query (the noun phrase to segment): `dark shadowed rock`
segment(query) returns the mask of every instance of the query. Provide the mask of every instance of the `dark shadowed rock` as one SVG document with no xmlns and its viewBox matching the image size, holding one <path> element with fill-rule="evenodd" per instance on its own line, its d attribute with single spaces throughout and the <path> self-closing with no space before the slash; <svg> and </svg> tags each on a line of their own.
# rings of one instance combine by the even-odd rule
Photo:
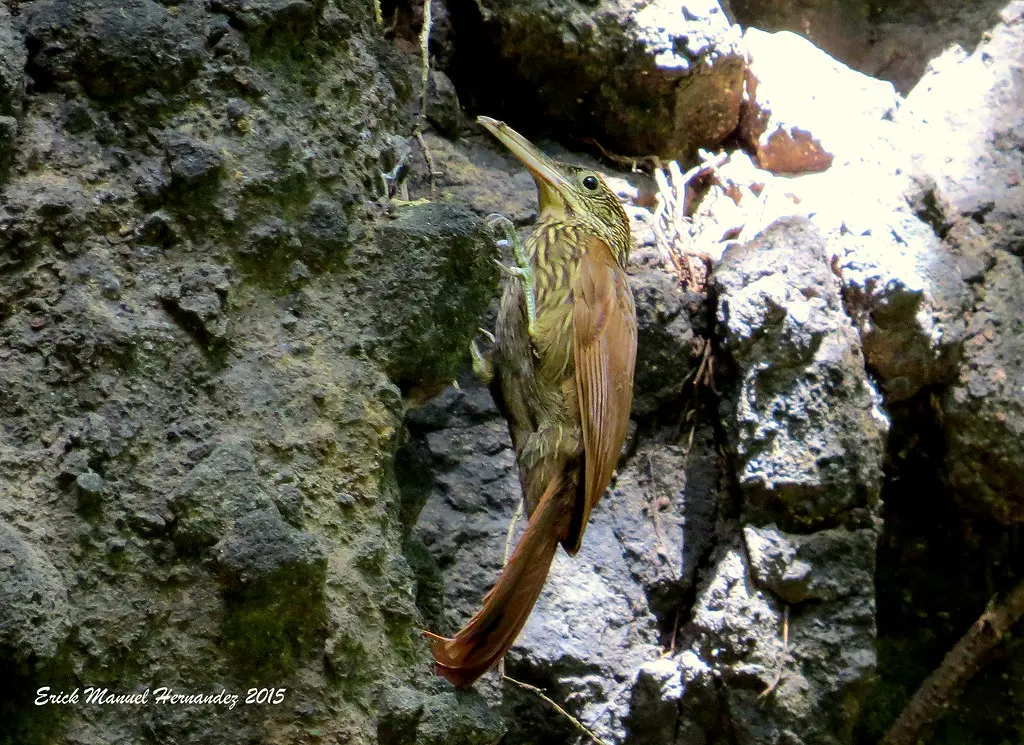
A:
<svg viewBox="0 0 1024 745">
<path fill-rule="evenodd" d="M 871 40 L 869 18 L 873 9 L 866 0 L 802 0 L 798 2 L 777 2 L 761 0 L 730 0 L 729 5 L 737 21 L 745 27 L 754 27 L 771 32 L 786 30 L 801 34 L 830 55 L 852 66 L 856 66 L 866 52 Z"/>
<path fill-rule="evenodd" d="M 703 296 L 687 292 L 681 287 L 676 274 L 664 268 L 662 259 L 652 252 L 635 251 L 631 262 L 630 285 L 635 298 L 638 328 L 638 347 L 635 374 L 633 413 L 640 416 L 648 416 L 679 400 L 686 385 L 693 385 L 693 376 L 699 364 L 703 340 L 709 333 L 706 308 Z"/>
<path fill-rule="evenodd" d="M 394 219 L 380 222 L 373 251 L 352 255 L 352 268 L 359 273 L 360 296 L 370 312 L 369 320 L 380 334 L 377 349 L 385 358 L 389 374 L 405 390 L 420 386 L 444 386 L 454 378 L 461 362 L 467 358 L 469 342 L 476 332 L 480 317 L 496 293 L 498 270 L 493 260 L 497 252 L 480 219 L 464 207 L 435 203 L 401 208 Z"/>
<path fill-rule="evenodd" d="M 456 89 L 448 76 L 437 70 L 431 69 L 429 83 L 427 118 L 436 127 L 438 132 L 447 137 L 457 137 L 463 125 L 463 117 Z"/>
<path fill-rule="evenodd" d="M 17 531 L 5 522 L 0 521 L 0 595 L 4 600 L 0 607 L 0 655 L 19 670 L 29 671 L 36 665 L 50 661 L 57 655 L 72 629 L 71 613 L 64 580 L 44 553 L 21 537 Z"/>
<path fill-rule="evenodd" d="M 785 534 L 770 526 L 762 529 L 747 525 L 744 529 L 744 538 L 754 580 L 761 587 L 770 591 L 791 605 L 810 600 L 829 602 L 848 597 L 868 593 L 873 580 L 877 533 L 873 528 L 850 531 L 844 528 L 820 531 L 807 535 Z"/>
<path fill-rule="evenodd" d="M 654 153 L 665 157 L 689 157 L 699 147 L 715 146 L 736 128 L 745 65 L 737 27 L 733 27 L 716 1 L 681 4 L 659 0 L 639 8 L 633 3 L 605 0 L 590 8 L 574 2 L 486 0 L 479 6 L 496 38 L 497 52 L 515 73 L 508 86 L 500 85 L 504 100 L 523 99 L 518 111 L 531 110 L 548 127 L 584 137 L 596 137 L 614 151 L 638 154 Z"/>
<path fill-rule="evenodd" d="M 1000 521 L 1018 523 L 1024 521 L 1024 305 L 1024 273 L 1019 259 L 997 249 L 990 254 L 993 262 L 980 285 L 975 285 L 976 297 L 959 377 L 944 400 L 948 452 L 946 463 L 949 481 L 968 507 L 990 515 Z"/>
<path fill-rule="evenodd" d="M 197 73 L 204 60 L 203 38 L 161 5 L 151 0 L 98 0 L 45 0 L 27 7 L 22 20 L 22 30 L 34 52 L 29 61 L 29 71 L 40 85 L 76 79 L 96 98 L 119 98 L 136 94 L 152 88 L 166 93 L 176 91 Z"/>
<path fill-rule="evenodd" d="M 326 262 L 343 262 L 351 246 L 350 225 L 344 207 L 341 203 L 326 197 L 317 197 L 310 201 L 302 220 L 297 227 L 297 234 L 303 250 L 303 254 L 311 263 L 318 264 Z"/>
<path fill-rule="evenodd" d="M 483 698 L 473 695 L 460 695 L 449 692 L 430 694 L 404 686 L 388 686 L 381 697 L 377 722 L 377 734 L 379 742 L 391 745 L 489 745 L 501 739 L 508 729 L 498 715 L 487 706 Z"/>
<path fill-rule="evenodd" d="M 15 28 L 10 12 L 6 7 L 0 7 L 0 115 L 9 116 L 19 116 L 22 112 L 22 100 L 25 92 L 24 77 L 24 69 L 27 58 L 27 51 L 22 38 Z"/>
<path fill-rule="evenodd" d="M 226 14 L 234 24 L 242 29 L 250 40 L 259 43 L 272 39 L 274 32 L 286 36 L 294 34 L 297 39 L 310 33 L 314 26 L 318 15 L 326 4 L 326 0 L 213 0 L 210 4 L 212 10 Z"/>
<path fill-rule="evenodd" d="M 908 129 L 908 146 L 928 180 L 933 219 L 946 234 L 946 243 L 972 291 L 960 373 L 944 401 L 948 480 L 967 505 L 1007 523 L 1024 521 L 1024 318 L 1020 299 L 1024 296 L 1024 278 L 1019 257 L 1024 254 L 1024 134 L 1024 84 L 1019 77 L 1024 58 L 1024 2 L 1011 2 L 1001 11 L 1001 21 L 971 55 L 956 47 L 935 60 L 908 98 L 898 120 Z"/>
<path fill-rule="evenodd" d="M 215 187 L 220 176 L 223 164 L 223 157 L 213 145 L 187 136 L 175 134 L 169 137 L 166 146 L 169 170 L 171 177 L 171 186 L 183 195 L 191 198 L 208 195 Z"/>
<path fill-rule="evenodd" d="M 647 604 L 665 630 L 673 627 L 685 595 L 693 590 L 697 582 L 699 569 L 714 545 L 715 525 L 724 495 L 719 491 L 714 436 L 710 426 L 695 425 L 684 443 L 676 444 L 656 440 L 641 442 L 627 465 L 618 473 L 614 491 L 610 494 L 605 508 L 613 514 L 613 529 L 629 568 L 631 578 L 645 591 Z"/>
</svg>

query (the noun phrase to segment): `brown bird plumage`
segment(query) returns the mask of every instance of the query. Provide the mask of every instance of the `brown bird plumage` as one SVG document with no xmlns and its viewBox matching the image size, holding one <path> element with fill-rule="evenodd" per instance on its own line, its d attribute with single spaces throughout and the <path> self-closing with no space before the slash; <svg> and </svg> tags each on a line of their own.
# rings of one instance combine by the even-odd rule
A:
<svg viewBox="0 0 1024 745">
<path fill-rule="evenodd" d="M 541 219 L 524 244 L 533 279 L 536 316 L 531 330 L 527 299 L 530 281 L 514 277 L 506 286 L 501 301 L 492 356 L 491 392 L 508 421 L 529 520 L 526 530 L 493 589 L 485 596 L 482 608 L 453 639 L 427 633 L 439 673 L 457 686 L 469 686 L 500 660 L 522 629 L 541 591 L 558 543 L 571 555 L 578 552 L 591 511 L 610 482 L 624 439 L 630 413 L 636 345 L 636 312 L 625 269 L 631 246 L 629 221 L 619 201 L 596 172 L 552 161 L 505 124 L 482 116 L 479 121 L 530 169 L 538 189 Z"/>
</svg>

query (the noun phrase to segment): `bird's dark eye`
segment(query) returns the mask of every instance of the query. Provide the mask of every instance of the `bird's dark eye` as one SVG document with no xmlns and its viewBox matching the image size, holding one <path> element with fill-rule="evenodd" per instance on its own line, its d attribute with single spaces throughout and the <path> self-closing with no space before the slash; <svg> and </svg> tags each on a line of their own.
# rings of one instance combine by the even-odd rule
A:
<svg viewBox="0 0 1024 745">
<path fill-rule="evenodd" d="M 583 178 L 582 182 L 583 186 L 589 190 L 596 190 L 598 186 L 598 179 L 593 175 L 588 175 Z"/>
</svg>

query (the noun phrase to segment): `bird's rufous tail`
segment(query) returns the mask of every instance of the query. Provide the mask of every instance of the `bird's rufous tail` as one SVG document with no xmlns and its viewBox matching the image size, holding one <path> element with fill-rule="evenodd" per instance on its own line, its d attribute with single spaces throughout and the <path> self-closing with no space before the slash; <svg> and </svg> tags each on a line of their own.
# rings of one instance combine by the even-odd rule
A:
<svg viewBox="0 0 1024 745">
<path fill-rule="evenodd" d="M 436 662 L 436 672 L 458 687 L 468 687 L 498 662 L 513 643 L 524 625 L 543 587 L 561 535 L 560 524 L 565 518 L 558 501 L 562 477 L 556 475 L 548 485 L 531 517 L 526 529 L 496 584 L 484 598 L 481 610 L 452 639 L 424 631 Z"/>
</svg>

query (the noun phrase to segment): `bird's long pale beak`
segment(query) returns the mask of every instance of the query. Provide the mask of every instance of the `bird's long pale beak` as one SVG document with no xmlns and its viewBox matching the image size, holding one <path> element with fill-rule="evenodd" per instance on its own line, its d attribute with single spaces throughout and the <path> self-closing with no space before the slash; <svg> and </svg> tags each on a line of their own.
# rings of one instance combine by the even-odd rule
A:
<svg viewBox="0 0 1024 745">
<path fill-rule="evenodd" d="M 542 152 L 525 138 L 503 122 L 484 116 L 478 116 L 477 121 L 507 147 L 511 153 L 525 165 L 531 173 L 538 187 L 541 210 L 559 203 L 563 205 L 571 203 L 572 186 L 558 168 L 554 161 Z"/>
</svg>

